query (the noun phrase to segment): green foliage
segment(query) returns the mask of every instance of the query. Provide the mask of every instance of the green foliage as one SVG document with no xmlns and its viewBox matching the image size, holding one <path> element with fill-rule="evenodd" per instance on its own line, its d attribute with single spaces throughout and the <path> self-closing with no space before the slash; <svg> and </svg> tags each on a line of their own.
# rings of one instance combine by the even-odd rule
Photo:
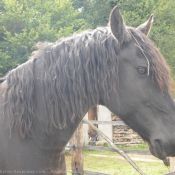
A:
<svg viewBox="0 0 175 175">
<path fill-rule="evenodd" d="M 64 37 L 70 35 L 74 32 L 82 31 L 85 28 L 86 24 L 84 20 L 78 17 L 79 13 L 80 12 L 76 11 L 69 0 L 21 0 L 1 0 L 0 3 L 0 75 L 2 75 L 10 69 L 11 69 L 27 60 L 31 54 L 34 43 L 41 41 L 48 41 L 53 42 L 57 40 L 61 37 Z"/>
<path fill-rule="evenodd" d="M 106 26 L 108 22 L 109 15 L 111 10 L 115 5 L 119 6 L 127 25 L 134 26 L 136 27 L 148 20 L 149 16 L 153 13 L 155 17 L 152 30 L 151 29 L 150 37 L 154 42 L 160 49 L 165 58 L 169 64 L 173 74 L 173 78 L 175 79 L 175 41 L 175 15 L 174 11 L 175 7 L 175 0 L 87 0 L 72 0 L 73 4 L 75 8 L 79 8 L 83 7 L 81 12 L 80 17 L 85 19 L 88 24 L 88 28 L 95 28 L 98 26 Z"/>
<path fill-rule="evenodd" d="M 96 28 L 98 26 L 106 26 L 106 25 L 108 22 L 109 15 L 111 10 L 111 6 L 109 0 L 88 0 L 90 1 L 84 0 L 72 0 L 74 6 L 78 9 L 78 8 L 80 9 L 81 7 L 81 12 L 80 17 L 85 19 L 88 24 L 89 24 L 88 27 L 91 28 Z"/>
<path fill-rule="evenodd" d="M 171 0 L 168 1 L 164 0 L 160 0 L 158 1 L 159 5 L 156 5 L 158 6 L 154 8 L 155 15 L 154 26 L 150 36 L 151 38 L 156 44 L 160 49 L 165 58 L 170 66 L 174 80 L 175 78 L 175 15 L 174 11 L 175 7 L 175 1 Z"/>
<path fill-rule="evenodd" d="M 154 13 L 155 17 L 154 23 L 150 35 L 150 37 L 160 49 L 170 66 L 175 79 L 175 51 L 174 47 L 175 35 L 175 15 L 174 11 L 175 7 L 175 0 L 29 0 L 1 0 L 0 3 L 0 75 L 2 75 L 10 69 L 27 60 L 32 51 L 32 46 L 39 41 L 48 41 L 53 42 L 57 40 L 61 37 L 64 37 L 70 35 L 76 31 L 77 32 L 89 28 L 95 28 L 98 26 L 107 26 L 109 15 L 111 10 L 115 5 L 119 5 L 121 11 L 127 25 L 137 26 L 144 22 L 149 18 L 150 14 Z"/>
<path fill-rule="evenodd" d="M 95 28 L 98 26 L 106 26 L 108 22 L 109 16 L 110 13 L 113 7 L 117 5 L 119 6 L 121 11 L 122 11 L 122 14 L 127 22 L 128 25 L 136 26 L 142 22 L 145 18 L 147 21 L 147 18 L 150 14 L 154 4 L 153 0 L 145 0 L 147 1 L 141 0 L 143 1 L 137 0 L 97 0 L 89 1 L 83 0 L 85 1 L 79 0 L 72 0 L 73 4 L 75 8 L 79 8 L 83 7 L 82 10 L 81 17 L 85 19 L 88 23 L 91 28 Z"/>
</svg>

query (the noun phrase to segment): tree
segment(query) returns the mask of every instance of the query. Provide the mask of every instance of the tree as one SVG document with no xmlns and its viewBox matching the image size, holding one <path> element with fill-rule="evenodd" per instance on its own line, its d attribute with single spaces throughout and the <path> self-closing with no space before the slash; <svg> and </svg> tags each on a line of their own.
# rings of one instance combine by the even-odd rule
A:
<svg viewBox="0 0 175 175">
<path fill-rule="evenodd" d="M 128 25 L 130 25 L 134 26 L 141 23 L 139 22 L 147 18 L 150 14 L 154 3 L 150 0 L 143 1 L 137 0 L 88 0 L 90 1 L 84 0 L 72 0 L 73 4 L 76 8 L 82 8 L 81 15 L 82 18 L 85 19 L 91 28 L 95 28 L 98 26 L 106 26 L 108 22 L 109 16 L 110 13 L 113 7 L 117 5 L 119 6 L 122 13 L 127 22 L 129 22 Z"/>
<path fill-rule="evenodd" d="M 78 8 L 82 7 L 82 11 L 79 15 L 88 23 L 88 28 L 95 28 L 98 26 L 105 26 L 107 25 L 110 12 L 115 5 L 119 6 L 127 25 L 133 26 L 137 27 L 138 26 L 147 20 L 152 13 L 154 14 L 155 18 L 151 32 L 149 37 L 154 41 L 155 45 L 159 47 L 162 53 L 169 64 L 171 68 L 172 74 L 175 80 L 175 48 L 174 50 L 175 44 L 175 15 L 174 11 L 175 7 L 175 0 L 72 0 L 74 7 Z"/>
<path fill-rule="evenodd" d="M 35 42 L 42 41 L 48 41 L 53 42 L 64 36 L 64 37 L 78 31 L 89 28 L 95 28 L 98 26 L 105 26 L 107 25 L 110 12 L 114 6 L 118 4 L 123 15 L 127 25 L 137 26 L 144 22 L 149 18 L 150 14 L 154 13 L 155 17 L 152 30 L 151 29 L 150 37 L 160 49 L 170 66 L 174 77 L 175 77 L 175 51 L 174 47 L 175 33 L 175 15 L 174 11 L 175 5 L 175 1 L 171 0 L 58 0 L 7 0 L 1 0 L 0 3 L 0 75 L 4 74 L 7 70 L 11 69 L 20 64 L 28 59 L 30 54 L 32 51 L 32 47 Z"/>
<path fill-rule="evenodd" d="M 29 0 L 1 0 L 0 5 L 0 75 L 4 75 L 7 70 L 11 69 L 24 62 L 28 59 L 33 49 L 32 47 L 36 42 L 41 41 L 47 41 L 54 42 L 60 38 L 67 36 L 76 31 L 77 32 L 82 30 L 85 28 L 86 24 L 84 20 L 78 17 L 79 12 L 74 9 L 71 2 L 68 0 L 34 0 L 27 1 Z"/>
<path fill-rule="evenodd" d="M 175 15 L 174 11 L 175 7 L 175 1 L 171 0 L 159 0 L 157 5 L 158 6 L 154 8 L 155 16 L 154 25 L 153 29 L 151 33 L 151 38 L 156 44 L 160 49 L 165 58 L 170 66 L 174 80 L 175 78 Z"/>
</svg>

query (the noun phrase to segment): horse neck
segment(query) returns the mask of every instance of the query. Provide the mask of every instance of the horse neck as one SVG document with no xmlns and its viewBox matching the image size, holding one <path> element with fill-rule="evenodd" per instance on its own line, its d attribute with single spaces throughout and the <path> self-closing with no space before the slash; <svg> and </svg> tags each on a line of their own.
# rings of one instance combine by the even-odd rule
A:
<svg viewBox="0 0 175 175">
<path fill-rule="evenodd" d="M 113 72 L 117 72 L 118 64 L 115 55 L 113 55 L 115 51 L 112 51 L 107 48 L 112 48 L 112 44 L 115 45 L 115 41 L 109 38 L 102 43 L 101 41 L 95 42 L 90 40 L 86 41 L 82 44 L 80 39 L 76 42 L 70 39 L 70 41 L 67 40 L 60 43 L 54 44 L 43 53 L 43 58 L 38 60 L 39 63 L 36 62 L 35 66 L 36 80 L 38 82 L 38 86 L 36 85 L 39 94 L 38 98 L 42 97 L 46 107 L 45 109 L 46 111 L 45 115 L 51 117 L 49 119 L 52 123 L 52 125 L 56 125 L 60 128 L 64 128 L 69 121 L 74 121 L 77 117 L 82 118 L 91 106 L 98 105 L 100 101 L 108 99 L 108 93 L 114 86 L 116 74 Z"/>
</svg>

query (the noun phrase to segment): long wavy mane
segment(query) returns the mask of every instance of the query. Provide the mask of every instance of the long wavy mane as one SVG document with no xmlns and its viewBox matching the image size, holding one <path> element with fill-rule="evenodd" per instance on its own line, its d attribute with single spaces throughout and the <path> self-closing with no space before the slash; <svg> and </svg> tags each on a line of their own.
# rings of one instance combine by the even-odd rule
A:
<svg viewBox="0 0 175 175">
<path fill-rule="evenodd" d="M 87 111 L 90 106 L 98 103 L 100 98 L 99 85 L 101 85 L 101 89 L 105 92 L 104 99 L 108 99 L 108 93 L 112 88 L 116 88 L 116 83 L 118 68 L 118 62 L 117 57 L 119 47 L 117 41 L 112 37 L 108 28 L 97 28 L 96 30 L 90 31 L 86 31 L 68 38 L 62 39 L 55 43 L 41 43 L 37 44 L 38 50 L 34 52 L 30 60 L 10 72 L 6 77 L 8 86 L 6 93 L 4 114 L 9 117 L 11 121 L 10 126 L 11 128 L 16 127 L 20 129 L 20 132 L 23 137 L 30 134 L 32 131 L 36 116 L 34 88 L 36 79 L 34 71 L 37 58 L 43 60 L 44 64 L 43 70 L 41 76 L 43 84 L 42 85 L 44 90 L 43 94 L 46 101 L 47 114 L 50 119 L 49 127 L 55 126 L 60 129 L 67 127 L 67 121 L 70 120 L 73 122 L 75 117 L 79 117 L 84 115 L 84 111 Z"/>
<path fill-rule="evenodd" d="M 101 99 L 99 89 L 102 91 L 104 100 L 108 100 L 108 94 L 112 88 L 117 92 L 118 70 L 118 59 L 120 52 L 120 46 L 111 34 L 110 29 L 106 27 L 107 28 L 98 28 L 92 31 L 86 31 L 68 38 L 62 39 L 55 43 L 38 43 L 38 50 L 34 52 L 30 60 L 10 72 L 6 77 L 8 87 L 5 96 L 5 100 L 4 115 L 10 118 L 10 128 L 14 127 L 19 128 L 21 136 L 24 137 L 31 134 L 37 117 L 36 115 L 35 94 L 35 82 L 37 78 L 35 75 L 36 60 L 39 59 L 44 63 L 41 72 L 40 78 L 42 79 L 43 95 L 47 102 L 46 105 L 47 116 L 49 117 L 49 128 L 55 127 L 61 129 L 66 127 L 68 121 L 74 122 L 75 117 L 82 117 L 89 107 L 98 104 L 100 99 Z M 170 79 L 168 68 L 163 60 L 163 58 L 149 39 L 147 39 L 144 35 L 138 34 L 136 30 L 132 30 L 132 32 L 138 40 L 148 56 L 151 65 L 151 69 L 154 82 L 158 84 L 160 88 L 164 90 L 169 88 L 168 83 Z"/>
</svg>

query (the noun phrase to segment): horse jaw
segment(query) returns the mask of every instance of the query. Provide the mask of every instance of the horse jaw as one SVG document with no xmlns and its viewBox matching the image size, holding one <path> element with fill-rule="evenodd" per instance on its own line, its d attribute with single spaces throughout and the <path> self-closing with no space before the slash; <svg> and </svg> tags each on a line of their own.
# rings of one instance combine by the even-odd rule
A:
<svg viewBox="0 0 175 175">
<path fill-rule="evenodd" d="M 149 144 L 149 149 L 152 155 L 153 155 L 158 158 L 162 160 L 165 160 L 167 156 L 166 155 L 163 149 L 159 140 L 155 140 L 153 144 Z"/>
</svg>

